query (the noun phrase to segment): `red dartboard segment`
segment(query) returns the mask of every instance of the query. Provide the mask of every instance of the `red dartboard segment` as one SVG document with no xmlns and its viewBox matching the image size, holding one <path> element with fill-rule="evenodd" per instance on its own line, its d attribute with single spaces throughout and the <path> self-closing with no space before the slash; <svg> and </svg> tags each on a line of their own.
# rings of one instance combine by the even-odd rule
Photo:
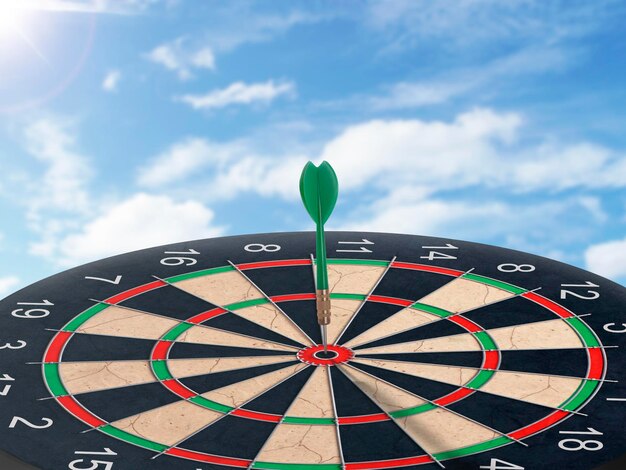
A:
<svg viewBox="0 0 626 470">
<path fill-rule="evenodd" d="M 167 359 L 167 356 L 170 348 L 172 347 L 173 343 L 172 341 L 159 341 L 155 346 L 152 352 L 151 359 L 154 361 Z"/>
<path fill-rule="evenodd" d="M 164 386 L 179 396 L 186 399 L 194 397 L 197 395 L 196 393 L 186 387 L 181 383 L 175 379 L 169 379 L 161 381 Z"/>
<path fill-rule="evenodd" d="M 212 309 L 208 311 L 201 313 L 188 319 L 187 322 L 197 324 L 199 324 L 210 319 L 218 316 L 223 314 L 227 312 L 227 310 L 217 307 L 219 308 Z"/>
<path fill-rule="evenodd" d="M 61 354 L 65 345 L 73 334 L 73 332 L 62 332 L 58 332 L 49 345 L 47 350 L 45 354 L 43 362 L 49 363 L 52 362 L 59 362 L 60 360 Z"/>
<path fill-rule="evenodd" d="M 293 259 L 291 260 L 284 260 L 270 261 L 250 263 L 246 263 L 238 264 L 237 268 L 241 270 L 255 269 L 273 267 L 293 266 L 304 265 L 311 265 L 311 259 Z"/>
<path fill-rule="evenodd" d="M 443 397 L 437 399 L 432 402 L 436 404 L 442 406 L 446 406 L 453 403 L 461 400 L 476 392 L 476 390 L 467 388 L 461 388 Z"/>
<path fill-rule="evenodd" d="M 416 270 L 421 271 L 432 272 L 457 277 L 458 277 L 465 273 L 462 271 L 446 268 L 421 264 L 405 262 L 394 261 L 391 265 L 391 267 L 398 268 Z"/>
<path fill-rule="evenodd" d="M 589 368 L 587 376 L 588 380 L 589 379 L 599 380 L 603 378 L 605 367 L 604 362 L 604 356 L 602 348 L 588 348 L 587 350 L 589 361 Z"/>
<path fill-rule="evenodd" d="M 414 302 L 406 299 L 401 299 L 392 297 L 375 295 L 369 295 L 368 300 L 373 302 L 377 302 L 407 307 L 414 304 Z"/>
<path fill-rule="evenodd" d="M 483 369 L 487 369 L 494 370 L 498 368 L 500 361 L 500 352 L 497 350 L 492 350 L 488 351 L 483 351 L 484 356 L 483 358 L 483 362 L 481 366 Z"/>
<path fill-rule="evenodd" d="M 75 400 L 72 396 L 67 395 L 60 397 L 56 397 L 57 401 L 69 412 L 87 424 L 93 427 L 99 427 L 108 424 L 87 410 Z"/>
<path fill-rule="evenodd" d="M 359 424 L 366 423 L 383 421 L 390 420 L 389 416 L 383 412 L 378 414 L 365 415 L 359 416 L 339 417 L 337 422 L 341 425 L 354 424 Z"/>
<path fill-rule="evenodd" d="M 263 421 L 279 423 L 282 419 L 282 416 L 267 413 L 257 412 L 249 410 L 239 408 L 234 410 L 230 413 L 231 415 L 241 417 Z"/>
<path fill-rule="evenodd" d="M 175 447 L 168 449 L 163 453 L 170 455 L 196 461 L 198 461 L 215 464 L 233 466 L 239 468 L 246 468 L 253 464 L 251 460 L 222 457 L 189 450 Z"/>
<path fill-rule="evenodd" d="M 544 418 L 532 424 L 508 434 L 508 436 L 514 439 L 520 440 L 537 433 L 551 426 L 570 415 L 569 411 L 557 410 Z"/>
<path fill-rule="evenodd" d="M 452 322 L 457 324 L 470 332 L 475 333 L 483 330 L 481 327 L 472 321 L 464 317 L 457 315 L 449 316 L 448 320 Z"/>
<path fill-rule="evenodd" d="M 317 296 L 313 293 L 301 293 L 299 294 L 295 294 L 279 295 L 271 297 L 270 300 L 276 303 L 289 301 L 310 300 L 315 300 Z"/>
<path fill-rule="evenodd" d="M 135 296 L 160 287 L 167 285 L 167 283 L 161 280 L 157 280 L 128 290 L 121 293 L 105 299 L 105 302 L 111 304 L 117 304 L 123 301 Z"/>
<path fill-rule="evenodd" d="M 533 301 L 545 307 L 553 312 L 562 318 L 566 318 L 575 317 L 575 316 L 572 312 L 558 304 L 534 292 L 527 292 L 520 295 L 523 297 Z"/>
<path fill-rule="evenodd" d="M 411 465 L 419 465 L 434 462 L 434 459 L 428 455 L 423 455 L 419 456 L 399 459 L 384 460 L 386 461 L 370 462 L 346 463 L 344 468 L 347 470 L 370 470 L 388 468 L 404 467 Z"/>
</svg>

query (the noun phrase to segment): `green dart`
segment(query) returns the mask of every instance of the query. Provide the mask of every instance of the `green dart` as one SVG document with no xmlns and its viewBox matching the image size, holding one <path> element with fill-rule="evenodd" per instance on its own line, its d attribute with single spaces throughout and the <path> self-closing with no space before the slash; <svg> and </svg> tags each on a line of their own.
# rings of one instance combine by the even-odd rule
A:
<svg viewBox="0 0 626 470">
<path fill-rule="evenodd" d="M 317 319 L 321 329 L 323 346 L 325 352 L 327 347 L 327 326 L 331 320 L 331 307 L 328 284 L 328 277 L 324 225 L 329 218 L 335 206 L 338 195 L 338 182 L 335 172 L 329 163 L 324 161 L 317 168 L 310 160 L 303 169 L 300 180 L 300 191 L 303 203 L 308 213 L 316 224 L 316 276 L 317 280 L 316 293 Z"/>
</svg>

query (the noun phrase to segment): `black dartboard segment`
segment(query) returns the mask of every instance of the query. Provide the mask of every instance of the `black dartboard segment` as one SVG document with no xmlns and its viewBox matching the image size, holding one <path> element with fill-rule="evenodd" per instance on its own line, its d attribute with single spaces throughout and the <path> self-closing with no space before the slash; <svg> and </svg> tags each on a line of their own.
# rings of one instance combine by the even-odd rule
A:
<svg viewBox="0 0 626 470">
<path fill-rule="evenodd" d="M 328 328 L 329 352 L 323 355 L 315 312 L 314 233 L 258 234 L 193 241 L 138 251 L 78 267 L 39 282 L 0 301 L 0 425 L 3 451 L 41 469 L 105 470 L 174 469 L 360 470 L 389 468 L 506 469 L 591 469 L 626 452 L 626 380 L 621 380 L 626 366 L 622 348 L 626 345 L 626 288 L 571 266 L 521 252 L 455 240 L 383 233 L 327 232 L 332 319 Z"/>
</svg>

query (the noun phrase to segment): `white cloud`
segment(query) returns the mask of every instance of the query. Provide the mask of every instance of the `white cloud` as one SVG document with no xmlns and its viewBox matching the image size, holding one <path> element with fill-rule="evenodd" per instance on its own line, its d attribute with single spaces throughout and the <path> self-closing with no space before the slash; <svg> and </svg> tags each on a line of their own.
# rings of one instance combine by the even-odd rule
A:
<svg viewBox="0 0 626 470">
<path fill-rule="evenodd" d="M 138 183 L 145 187 L 155 188 L 165 185 L 171 190 L 178 188 L 182 193 L 210 199 L 235 197 L 242 192 L 255 192 L 264 196 L 278 196 L 288 199 L 297 199 L 297 190 L 281 182 L 297 180 L 302 167 L 307 160 L 327 160 L 333 165 L 340 179 L 342 191 L 359 191 L 364 189 L 384 195 L 398 187 L 412 187 L 430 193 L 471 188 L 496 189 L 507 194 L 543 191 L 554 193 L 573 188 L 605 188 L 626 186 L 626 157 L 590 143 L 522 145 L 519 138 L 523 128 L 524 119 L 517 113 L 500 113 L 487 109 L 475 109 L 459 115 L 450 122 L 413 119 L 373 120 L 349 126 L 325 144 L 317 155 L 279 151 L 269 152 L 249 141 L 213 142 L 197 138 L 185 139 L 151 160 L 138 174 Z M 590 196 L 577 200 L 599 223 L 606 219 L 599 200 Z"/>
<path fill-rule="evenodd" d="M 422 234 L 488 242 L 505 241 L 509 247 L 545 254 L 556 247 L 562 248 L 586 235 L 587 226 L 582 226 L 592 213 L 580 199 L 574 197 L 535 203 L 507 201 L 505 195 L 498 197 L 458 197 L 453 198 L 434 195 L 427 188 L 405 185 L 394 188 L 373 202 L 365 202 L 341 221 L 331 220 L 327 228 L 334 230 L 356 230 Z M 547 234 L 559 233 L 558 240 L 545 239 Z"/>
<path fill-rule="evenodd" d="M 0 299 L 14 291 L 17 286 L 19 286 L 20 282 L 21 282 L 19 278 L 14 276 L 9 276 L 5 277 L 0 277 Z"/>
<path fill-rule="evenodd" d="M 622 239 L 592 245 L 586 249 L 584 257 L 587 269 L 604 277 L 611 278 L 626 277 L 626 238 Z"/>
<path fill-rule="evenodd" d="M 548 189 L 554 191 L 578 187 L 597 188 L 617 188 L 626 186 L 626 156 L 618 154 L 607 148 L 592 143 L 583 142 L 567 145 L 560 145 L 552 143 L 540 145 L 534 148 L 526 149 L 520 154 L 516 164 L 510 167 L 511 178 L 518 188 L 527 191 L 534 191 L 542 189 Z"/>
<path fill-rule="evenodd" d="M 257 153 L 247 141 L 233 141 L 225 143 L 219 143 L 200 138 L 187 138 L 173 145 L 161 154 L 153 158 L 150 163 L 139 170 L 136 181 L 140 186 L 153 189 L 165 187 L 171 190 L 184 181 L 183 195 L 194 195 L 206 200 L 231 199 L 243 192 L 252 192 L 267 196 L 278 195 L 287 199 L 294 199 L 298 196 L 297 185 L 285 185 L 284 181 L 297 181 L 301 171 L 308 158 L 303 155 L 289 155 L 278 161 L 270 156 Z"/>
<path fill-rule="evenodd" d="M 116 92 L 118 88 L 119 80 L 120 82 L 122 76 L 120 70 L 110 70 L 105 76 L 102 83 L 102 90 L 109 92 Z"/>
<path fill-rule="evenodd" d="M 119 14 L 125 15 L 132 14 L 136 14 L 144 12 L 151 6 L 159 2 L 157 0 L 20 0 L 16 5 L 17 8 L 57 12 L 92 13 Z"/>
<path fill-rule="evenodd" d="M 329 161 L 335 168 L 344 188 L 356 188 L 373 184 L 379 187 L 389 187 L 408 182 L 417 185 L 436 185 L 441 188 L 449 189 L 490 182 L 493 177 L 493 166 L 498 158 L 497 145 L 513 141 L 522 122 L 521 116 L 512 113 L 500 114 L 484 109 L 477 109 L 460 115 L 450 123 L 435 121 L 429 122 L 415 119 L 409 120 L 376 120 L 350 126 L 325 146 L 320 158 Z"/>
<path fill-rule="evenodd" d="M 162 44 L 156 47 L 146 55 L 147 59 L 164 67 L 167 69 L 176 73 L 179 79 L 186 80 L 193 78 L 193 69 L 215 70 L 215 58 L 212 50 L 209 46 L 204 46 L 192 48 L 188 47 L 188 40 L 184 37 L 180 37 L 173 41 Z"/>
<path fill-rule="evenodd" d="M 316 23 L 334 18 L 338 14 L 327 10 L 321 13 L 312 11 L 298 10 L 275 14 L 259 9 L 255 11 L 256 5 L 252 2 L 223 2 L 215 5 L 204 38 L 215 50 L 222 52 L 229 52 L 243 45 L 269 41 L 299 25 Z"/>
<path fill-rule="evenodd" d="M 149 187 L 157 187 L 185 179 L 201 168 L 210 165 L 222 164 L 231 159 L 237 151 L 243 150 L 235 143 L 224 145 L 216 144 L 201 138 L 187 138 L 173 145 L 163 153 L 152 159 L 151 163 L 139 169 L 137 181 L 140 186 Z"/>
<path fill-rule="evenodd" d="M 444 74 L 417 81 L 409 81 L 401 82 L 391 85 L 384 93 L 367 97 L 359 96 L 348 99 L 352 102 L 368 103 L 373 109 L 406 109 L 444 103 L 454 98 L 482 89 L 492 90 L 504 83 L 510 87 L 529 75 L 560 71 L 576 61 L 577 54 L 575 50 L 553 47 L 539 47 L 534 46 L 521 49 L 513 53 L 482 64 L 478 67 L 474 67 L 450 70 Z"/>
<path fill-rule="evenodd" d="M 417 2 L 413 0 L 390 0 L 383 2 L 370 0 L 362 11 L 364 24 L 374 31 L 386 35 L 388 42 L 387 51 L 402 50 L 411 47 L 429 45 L 428 40 L 443 43 L 447 49 L 465 49 L 494 42 L 515 40 L 529 42 L 555 43 L 567 38 L 578 37 L 609 25 L 615 0 L 598 0 L 592 4 L 583 0 L 569 0 L 567 9 L 555 8 L 553 3 L 540 0 L 512 0 L 504 2 L 497 0 L 445 0 L 430 2 Z"/>
<path fill-rule="evenodd" d="M 32 194 L 28 201 L 30 216 L 37 218 L 44 216 L 46 211 L 53 210 L 68 213 L 86 213 L 89 208 L 89 195 L 87 189 L 87 185 L 92 175 L 88 159 L 76 151 L 76 146 L 73 123 L 63 118 L 41 118 L 27 126 L 24 133 L 26 147 L 30 154 L 44 165 L 45 170 L 40 179 L 36 178 L 31 188 Z"/>
<path fill-rule="evenodd" d="M 189 105 L 195 109 L 212 109 L 221 108 L 232 105 L 247 105 L 257 103 L 268 104 L 281 95 L 293 96 L 295 89 L 295 85 L 291 82 L 283 82 L 275 83 L 272 79 L 266 82 L 247 84 L 243 82 L 236 82 L 223 89 L 216 89 L 202 95 L 198 95 L 190 94 L 181 96 L 179 100 Z"/>
<path fill-rule="evenodd" d="M 95 207 L 94 202 L 88 188 L 92 177 L 92 170 L 88 158 L 77 151 L 77 145 L 75 137 L 75 124 L 68 119 L 56 116 L 41 118 L 28 125 L 23 133 L 26 150 L 41 164 L 37 166 L 44 170 L 40 173 L 33 171 L 23 185 L 21 203 L 25 206 L 28 226 L 38 238 L 30 242 L 29 249 L 32 254 L 43 254 L 43 247 L 52 246 L 56 240 L 69 230 L 76 229 Z"/>
<path fill-rule="evenodd" d="M 161 44 L 144 56 L 150 60 L 176 73 L 181 80 L 188 80 L 194 77 L 193 69 L 204 69 L 215 70 L 216 53 L 228 53 L 244 45 L 270 41 L 298 25 L 314 23 L 334 18 L 336 13 L 325 11 L 321 13 L 303 10 L 293 10 L 276 14 L 268 12 L 266 8 L 258 8 L 255 2 L 217 2 L 211 6 L 211 14 L 203 18 L 204 32 L 196 34 L 192 37 L 186 36 Z"/>
<path fill-rule="evenodd" d="M 138 193 L 106 209 L 99 216 L 85 224 L 80 230 L 66 234 L 62 237 L 55 240 L 49 240 L 33 247 L 32 252 L 52 259 L 61 265 L 70 266 L 99 259 L 107 256 L 158 245 L 185 240 L 217 236 L 223 234 L 224 228 L 212 225 L 214 215 L 213 211 L 196 201 L 177 202 L 167 196 Z"/>
</svg>

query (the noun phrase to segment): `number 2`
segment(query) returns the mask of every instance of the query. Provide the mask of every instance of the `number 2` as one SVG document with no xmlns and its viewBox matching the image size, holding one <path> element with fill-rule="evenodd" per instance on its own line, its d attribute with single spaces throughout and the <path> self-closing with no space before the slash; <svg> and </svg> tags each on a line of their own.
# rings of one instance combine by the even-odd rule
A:
<svg viewBox="0 0 626 470">
<path fill-rule="evenodd" d="M 29 427 L 35 429 L 44 429 L 50 427 L 53 423 L 53 419 L 44 417 L 40 419 L 45 423 L 41 425 L 34 424 L 23 418 L 18 416 L 14 416 L 9 425 L 9 428 L 15 428 L 18 423 L 20 422 Z"/>
<path fill-rule="evenodd" d="M 568 295 L 569 295 L 585 300 L 594 300 L 600 297 L 600 292 L 593 290 L 587 290 L 588 295 L 584 295 L 574 291 L 570 290 L 562 289 L 560 293 L 560 299 L 566 299 Z M 589 281 L 586 281 L 585 284 L 561 284 L 561 287 L 593 287 L 598 288 L 599 286 Z"/>
</svg>

